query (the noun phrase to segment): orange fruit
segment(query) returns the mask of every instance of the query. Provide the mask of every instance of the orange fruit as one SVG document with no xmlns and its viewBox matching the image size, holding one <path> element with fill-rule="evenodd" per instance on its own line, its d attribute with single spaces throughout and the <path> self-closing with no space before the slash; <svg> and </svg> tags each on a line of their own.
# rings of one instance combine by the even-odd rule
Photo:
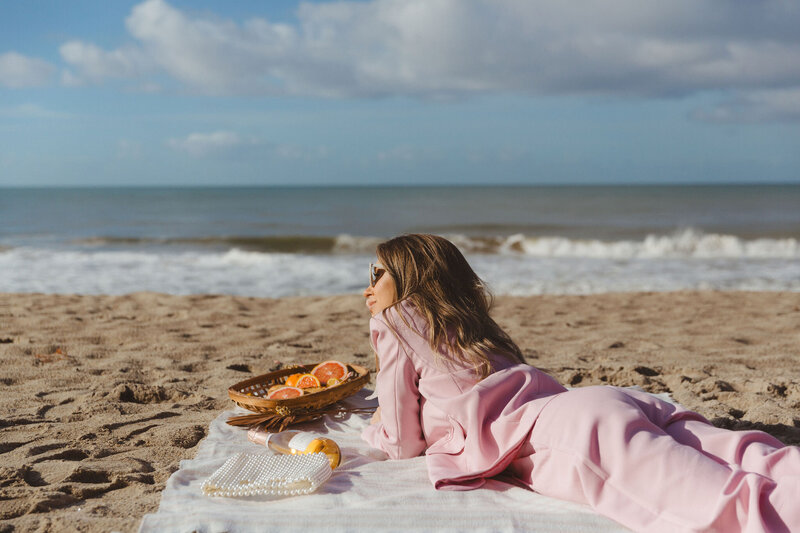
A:
<svg viewBox="0 0 800 533">
<path fill-rule="evenodd" d="M 293 387 L 296 386 L 297 380 L 304 374 L 300 373 L 296 373 L 288 376 L 285 382 L 285 385 Z"/>
<path fill-rule="evenodd" d="M 332 387 L 340 384 L 341 382 L 339 379 L 335 378 L 331 377 L 333 378 L 329 378 L 326 384 L 327 387 Z"/>
<path fill-rule="evenodd" d="M 317 377 L 312 374 L 303 374 L 296 380 L 295 385 L 297 387 L 303 389 L 316 387 L 320 387 L 320 381 Z"/>
<path fill-rule="evenodd" d="M 302 396 L 304 393 L 302 389 L 296 387 L 288 386 L 283 386 L 270 391 L 268 395 L 268 399 L 276 400 L 292 398 Z"/>
<path fill-rule="evenodd" d="M 327 386 L 330 379 L 336 379 L 340 383 L 345 380 L 348 373 L 347 365 L 335 360 L 328 360 L 315 366 L 311 373 L 318 379 L 320 383 Z"/>
</svg>

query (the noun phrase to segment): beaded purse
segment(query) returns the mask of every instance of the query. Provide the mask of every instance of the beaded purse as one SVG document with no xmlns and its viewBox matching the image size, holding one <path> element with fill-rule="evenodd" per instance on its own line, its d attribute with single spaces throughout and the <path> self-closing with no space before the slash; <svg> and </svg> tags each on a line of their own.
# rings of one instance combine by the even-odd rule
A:
<svg viewBox="0 0 800 533">
<path fill-rule="evenodd" d="M 281 455 L 240 453 L 230 458 L 202 484 L 202 490 L 207 496 L 222 497 L 274 496 L 288 496 L 312 493 L 331 477 L 330 464 L 325 454 L 321 453 L 302 455 Z"/>
</svg>

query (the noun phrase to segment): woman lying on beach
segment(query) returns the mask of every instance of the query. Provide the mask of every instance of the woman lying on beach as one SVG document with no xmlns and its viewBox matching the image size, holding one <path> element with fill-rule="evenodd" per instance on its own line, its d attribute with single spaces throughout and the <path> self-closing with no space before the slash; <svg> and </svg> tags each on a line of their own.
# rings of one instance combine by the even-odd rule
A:
<svg viewBox="0 0 800 533">
<path fill-rule="evenodd" d="M 714 427 L 700 415 L 638 391 L 601 385 L 567 390 L 548 375 L 525 363 L 518 347 L 490 317 L 487 290 L 456 247 L 445 239 L 430 235 L 404 235 L 378 245 L 377 263 L 370 266 L 370 286 L 363 292 L 371 313 L 371 338 L 380 362 L 376 388 L 380 407 L 361 437 L 396 460 L 425 454 L 430 478 L 436 489 L 465 490 L 480 488 L 485 479 L 502 473 L 541 494 L 586 505 L 633 530 L 650 532 L 705 531 L 800 531 L 800 448 L 785 445 L 766 433 L 755 431 L 735 432 Z"/>
</svg>

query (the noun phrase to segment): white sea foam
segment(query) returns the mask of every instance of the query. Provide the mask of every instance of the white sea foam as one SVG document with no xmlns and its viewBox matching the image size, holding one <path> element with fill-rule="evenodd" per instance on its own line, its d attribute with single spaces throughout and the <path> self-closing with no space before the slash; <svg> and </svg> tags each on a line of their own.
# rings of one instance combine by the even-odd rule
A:
<svg viewBox="0 0 800 533">
<path fill-rule="evenodd" d="M 357 252 L 368 253 L 373 252 L 376 248 L 378 244 L 385 239 L 374 237 L 367 237 L 355 236 L 347 234 L 341 234 L 336 237 L 333 249 L 334 252 L 341 253 L 359 253 Z"/>
<path fill-rule="evenodd" d="M 686 229 L 671 235 L 649 235 L 641 241 L 625 240 L 607 242 L 595 239 L 569 239 L 561 237 L 531 237 L 520 234 L 513 235 L 503 239 L 498 243 L 497 252 L 507 254 L 520 254 L 537 257 L 573 257 L 622 259 L 651 258 L 800 258 L 800 242 L 793 238 L 744 240 L 732 235 L 706 234 L 692 229 Z M 473 239 L 463 238 L 455 240 L 467 250 L 474 248 L 480 249 L 484 247 L 483 243 L 473 244 Z"/>
<path fill-rule="evenodd" d="M 367 257 L 356 259 L 352 257 L 287 254 L 271 254 L 233 250 L 222 253 L 206 253 L 196 252 L 174 253 L 105 251 L 95 252 L 16 248 L 0 253 L 0 292 L 95 293 L 119 294 L 138 291 L 153 291 L 177 294 L 208 293 L 221 293 L 273 297 L 357 292 L 362 287 L 367 276 Z"/>
<path fill-rule="evenodd" d="M 218 293 L 268 297 L 357 293 L 363 290 L 367 280 L 366 265 L 375 257 L 366 253 L 307 254 L 267 253 L 232 249 L 224 252 L 126 251 L 91 251 L 42 249 L 21 247 L 0 251 L 0 292 L 44 292 L 49 293 L 120 294 L 139 291 L 152 291 L 176 294 Z M 625 253 L 605 251 L 589 257 L 551 250 L 547 256 L 516 252 L 492 254 L 468 253 L 468 258 L 478 274 L 486 280 L 495 294 L 590 293 L 625 291 L 661 291 L 690 289 L 800 291 L 800 264 L 795 257 L 765 257 L 758 255 L 739 257 L 704 257 L 695 252 L 676 257 L 648 257 L 643 253 L 635 254 L 618 244 Z M 663 251 L 665 247 L 656 245 L 655 249 Z"/>
<path fill-rule="evenodd" d="M 596 239 L 573 239 L 557 236 L 533 236 L 522 234 L 515 234 L 508 236 L 470 236 L 462 234 L 444 235 L 466 253 L 483 254 L 522 255 L 534 257 L 565 257 L 609 259 L 701 258 L 705 259 L 722 258 L 800 258 L 800 241 L 793 238 L 763 238 L 748 240 L 732 235 L 705 233 L 690 227 L 670 234 L 660 235 L 651 234 L 641 240 L 625 240 L 607 241 Z M 371 253 L 382 239 L 349 235 L 338 235 L 331 250 L 335 253 Z"/>
</svg>

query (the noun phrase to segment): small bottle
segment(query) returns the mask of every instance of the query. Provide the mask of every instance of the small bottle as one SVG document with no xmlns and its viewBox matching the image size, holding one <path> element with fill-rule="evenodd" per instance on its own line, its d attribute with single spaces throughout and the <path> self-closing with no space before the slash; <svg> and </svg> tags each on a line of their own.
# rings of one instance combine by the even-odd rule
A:
<svg viewBox="0 0 800 533">
<path fill-rule="evenodd" d="M 292 430 L 275 433 L 270 433 L 257 427 L 253 427 L 248 432 L 248 439 L 256 444 L 263 445 L 278 453 L 296 455 L 300 454 L 323 453 L 327 456 L 332 470 L 339 466 L 341 454 L 339 447 L 333 440 L 315 435 L 311 433 Z"/>
</svg>

